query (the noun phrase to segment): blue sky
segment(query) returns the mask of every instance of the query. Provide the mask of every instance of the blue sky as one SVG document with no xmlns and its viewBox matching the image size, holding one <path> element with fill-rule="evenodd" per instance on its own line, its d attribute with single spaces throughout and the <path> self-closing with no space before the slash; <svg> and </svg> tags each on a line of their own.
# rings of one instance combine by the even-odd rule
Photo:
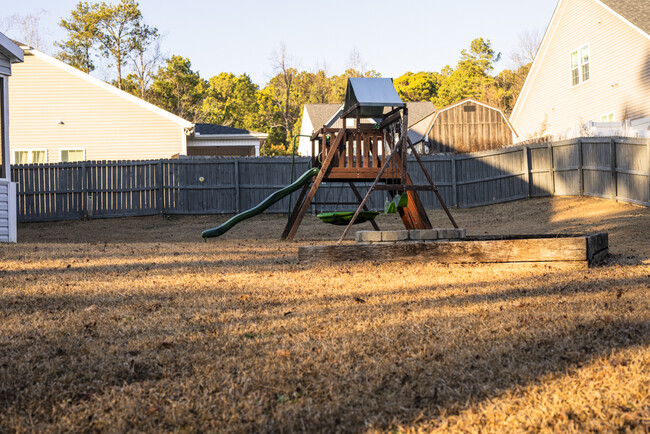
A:
<svg viewBox="0 0 650 434">
<path fill-rule="evenodd" d="M 294 65 L 305 70 L 314 70 L 325 65 L 329 74 L 340 74 L 348 66 L 351 53 L 356 49 L 367 69 L 376 69 L 386 77 L 396 77 L 408 71 L 440 71 L 446 64 L 455 65 L 461 50 L 468 47 L 471 40 L 478 37 L 490 39 L 495 50 L 502 52 L 503 60 L 497 64 L 497 71 L 509 66 L 510 53 L 517 47 L 518 35 L 527 30 L 543 33 L 555 8 L 556 0 L 462 0 L 458 1 L 426 0 L 379 0 L 364 2 L 353 0 L 331 0 L 327 2 L 291 0 L 257 1 L 141 0 L 139 4 L 146 22 L 158 28 L 164 35 L 162 49 L 166 55 L 178 54 L 189 58 L 202 77 L 208 78 L 221 72 L 248 73 L 255 82 L 263 86 L 273 74 L 271 59 L 283 43 Z M 41 34 L 50 47 L 44 51 L 54 54 L 52 42 L 66 37 L 57 24 L 63 16 L 67 18 L 79 0 L 22 0 L 3 5 L 0 19 L 15 14 L 32 14 L 42 11 Z"/>
</svg>

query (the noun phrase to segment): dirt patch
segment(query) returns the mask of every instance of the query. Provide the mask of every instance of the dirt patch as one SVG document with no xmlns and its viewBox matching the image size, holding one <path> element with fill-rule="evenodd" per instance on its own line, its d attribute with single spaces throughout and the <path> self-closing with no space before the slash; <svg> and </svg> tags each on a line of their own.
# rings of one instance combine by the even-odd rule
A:
<svg viewBox="0 0 650 434">
<path fill-rule="evenodd" d="M 453 211 L 470 235 L 594 232 L 609 231 L 613 257 L 605 267 L 587 270 L 537 265 L 447 265 L 408 263 L 307 266 L 296 262 L 297 245 L 334 242 L 343 228 L 323 225 L 310 215 L 298 232 L 296 244 L 277 242 L 287 217 L 266 215 L 242 223 L 222 238 L 201 242 L 200 231 L 224 221 L 226 217 L 158 217 L 19 225 L 19 245 L 0 245 L 0 431 L 126 431 L 254 431 L 473 430 L 477 425 L 488 431 L 519 430 L 650 430 L 649 384 L 650 348 L 650 240 L 650 210 L 596 199 L 553 198 Z M 382 230 L 402 227 L 395 216 L 380 216 Z M 443 212 L 430 213 L 435 226 L 448 227 Z"/>
</svg>

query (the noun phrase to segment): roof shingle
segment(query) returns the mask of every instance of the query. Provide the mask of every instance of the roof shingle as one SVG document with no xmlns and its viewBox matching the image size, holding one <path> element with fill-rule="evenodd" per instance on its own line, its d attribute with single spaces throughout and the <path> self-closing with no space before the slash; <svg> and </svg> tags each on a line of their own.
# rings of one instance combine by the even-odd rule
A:
<svg viewBox="0 0 650 434">
<path fill-rule="evenodd" d="M 243 135 L 248 134 L 260 134 L 253 131 L 225 126 L 213 124 L 197 123 L 195 126 L 195 133 L 202 135 L 234 135 L 239 134 Z"/>
<path fill-rule="evenodd" d="M 606 5 L 646 33 L 650 35 L 650 1 L 646 0 L 600 0 Z"/>
</svg>

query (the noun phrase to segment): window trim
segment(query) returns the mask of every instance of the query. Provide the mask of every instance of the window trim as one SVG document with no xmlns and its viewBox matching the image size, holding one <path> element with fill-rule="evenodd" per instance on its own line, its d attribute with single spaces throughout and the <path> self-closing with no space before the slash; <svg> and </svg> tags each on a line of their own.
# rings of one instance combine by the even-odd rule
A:
<svg viewBox="0 0 650 434">
<path fill-rule="evenodd" d="M 85 148 L 60 148 L 59 151 L 59 162 L 64 162 L 62 159 L 62 155 L 63 151 L 82 151 L 83 153 L 82 161 L 85 161 L 86 159 L 86 153 Z M 71 162 L 69 163 L 73 163 L 75 162 Z"/>
<path fill-rule="evenodd" d="M 600 116 L 600 122 L 615 122 L 615 112 L 613 111 L 605 113 L 604 114 Z M 611 116 L 612 118 L 612 120 L 611 121 L 607 119 Z M 604 118 L 606 119 L 603 119 Z"/>
<path fill-rule="evenodd" d="M 585 43 L 570 51 L 569 54 L 569 79 L 571 88 L 577 87 L 584 83 L 590 82 L 592 76 L 590 43 Z M 571 58 L 573 53 L 577 53 L 578 63 L 577 67 L 578 73 L 578 83 L 576 84 L 573 83 L 573 71 L 574 69 L 571 63 Z M 587 48 L 588 58 L 588 62 L 582 64 L 581 51 L 585 47 Z M 583 69 L 583 65 L 589 65 L 589 75 L 588 79 L 584 80 Z"/>
<path fill-rule="evenodd" d="M 48 161 L 48 149 L 44 148 L 21 148 L 17 149 L 13 148 L 11 150 L 11 164 L 17 164 L 15 161 L 15 152 L 28 152 L 28 162 L 25 164 L 46 164 Z M 45 163 L 33 163 L 33 152 L 45 152 Z"/>
</svg>

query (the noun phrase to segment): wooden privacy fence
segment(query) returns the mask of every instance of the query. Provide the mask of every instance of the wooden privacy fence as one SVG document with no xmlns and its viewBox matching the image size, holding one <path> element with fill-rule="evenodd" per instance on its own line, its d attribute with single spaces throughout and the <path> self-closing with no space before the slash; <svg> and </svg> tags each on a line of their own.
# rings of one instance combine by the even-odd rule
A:
<svg viewBox="0 0 650 434">
<path fill-rule="evenodd" d="M 18 222 L 154 215 L 159 214 L 200 214 L 235 213 L 255 206 L 273 192 L 288 185 L 291 177 L 291 160 L 287 157 L 174 159 L 149 161 L 89 161 L 85 162 L 12 166 L 12 180 L 17 182 Z M 448 206 L 472 207 L 534 197 L 554 195 L 582 195 L 595 196 L 650 206 L 650 139 L 582 138 L 553 143 L 543 143 L 468 154 L 448 154 L 421 157 Z M 355 196 L 345 184 L 324 184 L 316 195 L 314 210 L 339 210 L 354 209 Z M 423 184 L 427 182 L 417 163 L 410 162 L 409 170 L 414 182 Z M 422 192 L 421 198 L 426 208 L 432 209 L 440 207 L 432 192 Z M 296 158 L 293 180 L 309 168 L 308 158 Z M 386 192 L 374 192 L 369 207 L 382 210 Z M 269 212 L 286 213 L 290 202 L 288 197 L 270 207 Z M 321 202 L 340 202 L 339 206 L 325 206 Z M 360 183 L 359 189 L 367 189 L 369 185 Z"/>
</svg>

